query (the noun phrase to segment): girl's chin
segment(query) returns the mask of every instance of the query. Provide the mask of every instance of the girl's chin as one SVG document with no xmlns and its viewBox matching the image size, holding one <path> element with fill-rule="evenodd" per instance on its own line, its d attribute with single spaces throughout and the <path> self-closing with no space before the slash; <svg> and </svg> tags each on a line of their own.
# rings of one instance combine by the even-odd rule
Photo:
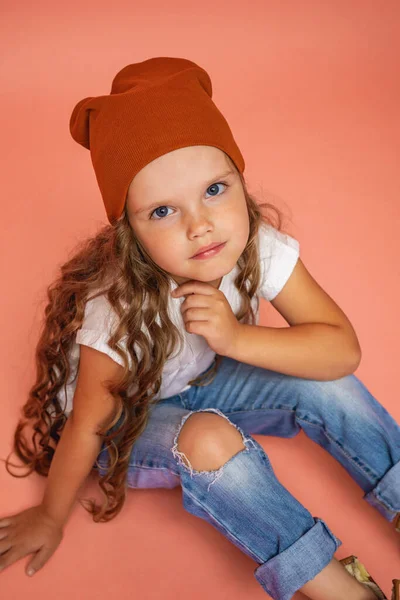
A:
<svg viewBox="0 0 400 600">
<path fill-rule="evenodd" d="M 188 278 L 183 277 L 171 276 L 172 279 L 178 286 L 190 281 L 197 281 L 203 283 L 208 283 L 209 285 L 213 285 L 218 288 L 221 282 L 224 275 L 220 275 L 217 279 L 211 280 L 207 277 L 202 278 L 196 277 L 186 277 Z"/>
</svg>

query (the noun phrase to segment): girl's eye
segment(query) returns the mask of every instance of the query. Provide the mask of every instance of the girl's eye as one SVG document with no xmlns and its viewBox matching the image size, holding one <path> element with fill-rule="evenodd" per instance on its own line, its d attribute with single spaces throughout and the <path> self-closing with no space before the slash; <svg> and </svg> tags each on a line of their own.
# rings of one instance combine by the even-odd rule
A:
<svg viewBox="0 0 400 600">
<path fill-rule="evenodd" d="M 217 182 L 219 183 L 215 183 L 210 186 L 209 186 L 208 190 L 212 189 L 213 188 L 215 189 L 217 185 L 222 185 L 226 187 L 227 187 L 227 184 L 223 182 Z"/>
<path fill-rule="evenodd" d="M 165 215 L 165 211 L 167 211 L 169 207 L 165 206 L 160 206 L 155 209 L 150 213 L 150 217 L 148 218 L 152 219 L 154 214 L 158 211 L 163 211 L 161 214 L 160 218 L 155 219 L 158 220 L 162 219 Z"/>
<path fill-rule="evenodd" d="M 149 218 L 154 220 L 152 216 L 157 213 L 159 215 L 158 216 L 155 220 L 160 220 L 164 217 L 169 215 L 164 212 L 170 207 L 164 206 L 160 206 L 155 209 L 150 213 Z M 229 185 L 224 182 L 220 182 L 212 184 L 208 188 L 208 190 L 214 189 L 214 190 L 218 191 L 217 185 L 222 185 L 227 187 Z M 156 212 L 158 211 L 162 211 L 161 214 Z M 218 194 L 212 194 L 212 195 L 216 196 Z"/>
</svg>

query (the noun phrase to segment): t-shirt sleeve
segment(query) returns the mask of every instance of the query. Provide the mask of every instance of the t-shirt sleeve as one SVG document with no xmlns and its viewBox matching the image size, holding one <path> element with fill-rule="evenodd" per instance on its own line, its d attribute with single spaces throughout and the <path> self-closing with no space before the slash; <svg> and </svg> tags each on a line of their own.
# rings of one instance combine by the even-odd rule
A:
<svg viewBox="0 0 400 600">
<path fill-rule="evenodd" d="M 123 359 L 119 356 L 117 352 L 111 349 L 108 344 L 108 340 L 115 331 L 117 327 L 118 317 L 105 296 L 101 295 L 86 302 L 85 311 L 82 327 L 76 332 L 76 343 L 89 346 L 110 356 L 114 361 L 123 366 Z M 119 346 L 126 351 L 126 347 L 124 344 L 124 337 L 119 341 Z M 129 364 L 131 362 L 128 356 Z"/>
<path fill-rule="evenodd" d="M 261 280 L 259 294 L 261 297 L 269 301 L 273 300 L 283 288 L 288 280 L 296 264 L 299 257 L 299 242 L 294 238 L 287 234 L 281 232 L 266 223 L 261 223 L 259 230 L 259 242 L 261 274 Z"/>
</svg>

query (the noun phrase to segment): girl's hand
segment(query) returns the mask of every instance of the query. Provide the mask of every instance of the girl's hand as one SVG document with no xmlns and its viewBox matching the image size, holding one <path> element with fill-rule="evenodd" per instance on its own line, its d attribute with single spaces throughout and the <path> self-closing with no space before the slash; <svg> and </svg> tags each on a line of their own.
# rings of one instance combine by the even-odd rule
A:
<svg viewBox="0 0 400 600">
<path fill-rule="evenodd" d="M 37 571 L 46 563 L 61 542 L 63 535 L 63 530 L 61 526 L 54 521 L 47 513 L 42 505 L 38 505 L 29 508 L 15 515 L 0 519 L 0 571 L 27 555 L 34 552 L 36 553 L 26 568 L 26 573 L 30 576 L 30 570 Z"/>
<path fill-rule="evenodd" d="M 204 282 L 190 281 L 179 286 L 171 295 L 176 298 L 186 294 L 186 298 L 181 306 L 181 310 L 186 330 L 190 333 L 204 336 L 212 350 L 218 354 L 228 356 L 236 343 L 241 325 L 236 318 L 223 292 Z"/>
</svg>

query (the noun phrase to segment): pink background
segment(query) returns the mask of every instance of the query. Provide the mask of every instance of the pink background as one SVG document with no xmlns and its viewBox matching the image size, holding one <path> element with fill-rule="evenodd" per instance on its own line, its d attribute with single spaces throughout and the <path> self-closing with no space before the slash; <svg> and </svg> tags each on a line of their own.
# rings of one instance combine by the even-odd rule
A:
<svg viewBox="0 0 400 600">
<path fill-rule="evenodd" d="M 279 0 L 228 3 L 216 0 L 191 3 L 175 0 L 166 3 L 149 0 L 136 8 L 133 2 L 76 2 L 55 6 L 52 2 L 14 3 L 2 2 L 1 121 L 2 204 L 1 235 L 1 370 L 0 457 L 7 457 L 18 416 L 33 382 L 33 355 L 45 303 L 45 290 L 76 243 L 107 222 L 88 152 L 73 141 L 67 125 L 74 105 L 84 97 L 109 93 L 113 77 L 123 66 L 155 56 L 177 56 L 192 59 L 211 73 L 215 102 L 226 117 L 247 163 L 245 173 L 250 191 L 260 200 L 271 200 L 286 212 L 286 229 L 300 241 L 302 258 L 313 276 L 346 312 L 358 334 L 364 356 L 356 373 L 399 423 L 400 407 L 397 390 L 399 321 L 397 296 L 400 290 L 399 243 L 399 2 Z M 6 598 L 41 598 L 44 590 L 53 590 L 59 599 L 143 598 L 149 600 L 164 598 L 199 600 L 210 594 L 212 598 L 235 600 L 267 598 L 252 574 L 257 565 L 209 524 L 183 511 L 180 487 L 173 490 L 130 490 L 123 512 L 109 524 L 95 524 L 78 503 L 65 530 L 63 542 L 41 571 L 30 580 L 24 573 L 27 556 L 0 574 L 0 590 Z M 324 519 L 343 543 L 334 556 L 339 559 L 355 553 L 389 596 L 392 578 L 400 578 L 400 537 L 381 515 L 362 500 L 362 490 L 330 455 L 301 433 L 295 439 L 255 436 L 267 451 L 279 480 L 315 515 Z M 35 473 L 26 479 L 15 479 L 0 467 L 0 516 L 7 516 L 41 501 L 46 481 Z M 279 326 L 286 323 L 263 300 L 261 324 Z M 81 496 L 99 495 L 95 484 L 88 482 Z"/>
</svg>

